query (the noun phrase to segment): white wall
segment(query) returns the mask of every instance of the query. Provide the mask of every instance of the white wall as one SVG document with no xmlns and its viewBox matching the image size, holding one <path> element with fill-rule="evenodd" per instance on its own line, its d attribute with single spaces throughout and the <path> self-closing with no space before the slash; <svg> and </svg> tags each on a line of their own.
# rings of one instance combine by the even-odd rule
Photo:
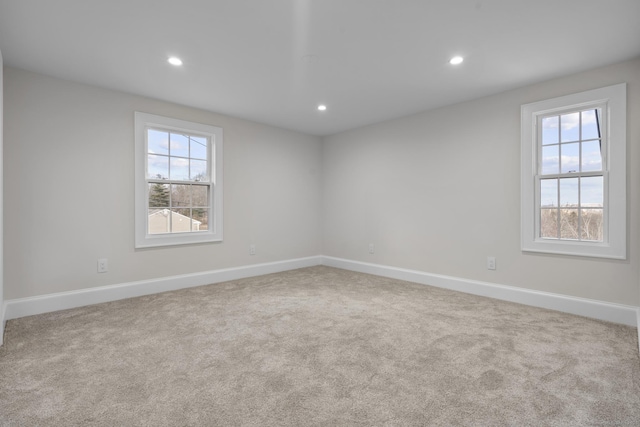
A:
<svg viewBox="0 0 640 427">
<path fill-rule="evenodd" d="M 603 68 L 325 138 L 317 138 L 191 108 L 69 82 L 16 69 L 5 68 L 5 249 L 4 298 L 12 299 L 258 263 L 305 257 L 319 254 L 630 305 L 640 305 L 640 245 L 638 221 L 640 210 L 640 144 L 640 59 Z M 520 104 L 627 81 L 628 85 L 628 209 L 629 260 L 621 261 L 527 254 L 520 252 L 519 227 Z M 225 241 L 221 244 L 138 250 L 133 249 L 133 112 L 137 110 L 220 126 L 225 132 Z M 109 274 L 96 273 L 96 260 L 109 258 Z M 485 269 L 486 255 L 497 256 L 497 271 Z M 75 218 L 74 227 L 62 227 L 69 214 Z M 248 245 L 257 244 L 258 255 L 248 256 Z M 369 255 L 367 244 L 376 244 L 376 254 Z"/>
<path fill-rule="evenodd" d="M 323 255 L 392 266 L 451 276 L 637 306 L 640 302 L 638 283 L 640 244 L 638 222 L 640 211 L 640 146 L 640 59 L 554 80 L 488 97 L 374 125 L 326 138 L 323 145 Z M 622 82 L 628 82 L 628 167 L 628 260 L 620 261 L 521 253 L 520 246 L 520 108 L 522 104 Z M 497 271 L 487 271 L 485 263 L 488 255 L 497 257 Z M 368 254 L 368 243 L 375 243 L 375 255 Z"/>
<path fill-rule="evenodd" d="M 0 345 L 3 344 L 5 321 L 4 293 L 3 254 L 3 184 L 3 119 L 4 115 L 3 110 L 3 61 L 2 54 L 0 51 Z"/>
<path fill-rule="evenodd" d="M 65 81 L 8 67 L 5 71 L 5 225 L 5 298 L 12 299 L 217 269 L 312 256 L 321 253 L 320 193 L 321 139 L 272 127 L 173 104 Z M 134 129 L 134 110 L 224 127 L 224 242 L 220 244 L 195 245 L 157 249 L 134 250 Z M 97 258 L 109 258 L 109 272 L 101 275 L 96 272 Z M 257 245 L 257 256 L 248 256 L 249 244 Z"/>
</svg>

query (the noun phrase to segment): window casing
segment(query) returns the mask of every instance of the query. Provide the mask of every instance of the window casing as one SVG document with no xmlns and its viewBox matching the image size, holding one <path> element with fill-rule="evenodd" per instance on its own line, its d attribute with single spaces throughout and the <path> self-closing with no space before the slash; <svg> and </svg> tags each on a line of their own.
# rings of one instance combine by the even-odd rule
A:
<svg viewBox="0 0 640 427">
<path fill-rule="evenodd" d="M 526 251 L 622 259 L 626 259 L 626 83 L 529 104 L 522 105 L 522 175 L 521 179 L 522 231 L 522 250 Z"/>
<path fill-rule="evenodd" d="M 144 113 L 135 112 L 135 244 L 137 248 L 198 243 L 222 241 L 222 128 Z"/>
</svg>

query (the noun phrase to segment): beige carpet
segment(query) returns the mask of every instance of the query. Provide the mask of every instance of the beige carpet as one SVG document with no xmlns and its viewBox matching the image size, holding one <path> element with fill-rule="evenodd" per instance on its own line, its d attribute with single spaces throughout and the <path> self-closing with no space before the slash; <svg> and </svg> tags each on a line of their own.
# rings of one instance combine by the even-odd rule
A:
<svg viewBox="0 0 640 427">
<path fill-rule="evenodd" d="M 640 362 L 635 328 L 399 281 L 325 267 L 315 267 L 30 317 L 8 321 L 4 346 L 0 351 L 0 426 L 58 425 L 143 426 L 420 426 L 424 425 L 501 426 L 640 426 Z"/>
</svg>

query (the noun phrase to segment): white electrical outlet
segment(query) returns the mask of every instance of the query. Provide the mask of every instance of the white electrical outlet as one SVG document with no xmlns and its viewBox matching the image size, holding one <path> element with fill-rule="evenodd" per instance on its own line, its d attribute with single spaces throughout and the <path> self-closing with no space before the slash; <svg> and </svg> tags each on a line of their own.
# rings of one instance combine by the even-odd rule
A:
<svg viewBox="0 0 640 427">
<path fill-rule="evenodd" d="M 487 269 L 490 270 L 496 270 L 496 258 L 491 256 L 490 256 L 488 257 L 487 258 Z"/>
<path fill-rule="evenodd" d="M 251 244 L 249 248 L 249 255 L 256 255 L 256 245 L 252 244 Z"/>
<path fill-rule="evenodd" d="M 374 244 L 370 243 L 368 249 L 370 254 L 374 254 L 375 250 L 375 248 Z"/>
<path fill-rule="evenodd" d="M 97 272 L 100 273 L 104 273 L 108 272 L 108 259 L 104 258 L 100 259 L 98 259 L 97 266 Z"/>
</svg>

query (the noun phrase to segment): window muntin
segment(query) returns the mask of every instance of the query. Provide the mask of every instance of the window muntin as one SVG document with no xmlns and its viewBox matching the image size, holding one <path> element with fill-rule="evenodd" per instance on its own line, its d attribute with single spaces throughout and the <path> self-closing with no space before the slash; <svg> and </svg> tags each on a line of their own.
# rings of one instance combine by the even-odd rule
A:
<svg viewBox="0 0 640 427">
<path fill-rule="evenodd" d="M 626 83 L 522 105 L 521 110 L 521 239 L 523 251 L 622 259 L 626 259 Z"/>
<path fill-rule="evenodd" d="M 598 107 L 538 117 L 538 174 L 536 178 L 540 196 L 537 205 L 540 225 L 536 235 L 543 239 L 563 239 L 590 242 L 601 242 L 605 241 L 604 214 L 604 188 L 603 155 L 606 151 L 606 138 L 603 138 L 603 105 Z"/>
<path fill-rule="evenodd" d="M 222 128 L 143 113 L 135 112 L 136 172 L 136 221 L 135 225 L 136 247 L 159 246 L 222 241 Z"/>
</svg>

